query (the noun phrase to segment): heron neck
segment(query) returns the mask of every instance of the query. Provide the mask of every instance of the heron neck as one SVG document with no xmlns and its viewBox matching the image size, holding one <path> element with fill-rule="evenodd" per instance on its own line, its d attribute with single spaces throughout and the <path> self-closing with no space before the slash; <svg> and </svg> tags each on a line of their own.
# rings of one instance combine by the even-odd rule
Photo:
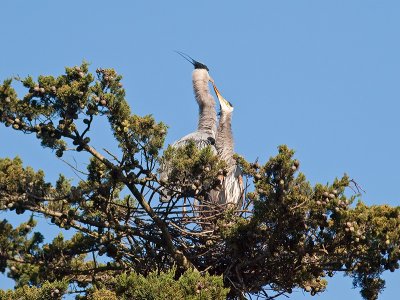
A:
<svg viewBox="0 0 400 300">
<path fill-rule="evenodd" d="M 208 133 L 214 138 L 216 133 L 217 127 L 216 125 L 217 121 L 216 110 L 214 105 L 210 105 L 206 104 L 208 105 L 200 105 L 199 108 L 199 115 L 198 130 L 204 132 Z"/>
<path fill-rule="evenodd" d="M 199 115 L 198 130 L 210 134 L 213 138 L 215 137 L 217 120 L 215 105 L 215 101 L 213 97 L 210 92 L 208 83 L 209 79 L 208 73 L 203 71 L 201 72 L 197 72 L 193 74 L 193 85 L 195 97 L 198 103 L 199 107 Z"/>
<path fill-rule="evenodd" d="M 219 121 L 216 138 L 216 147 L 218 154 L 220 158 L 225 160 L 229 166 L 233 165 L 234 144 L 231 125 L 232 113 L 230 112 L 225 112 L 221 111 L 221 115 Z"/>
</svg>

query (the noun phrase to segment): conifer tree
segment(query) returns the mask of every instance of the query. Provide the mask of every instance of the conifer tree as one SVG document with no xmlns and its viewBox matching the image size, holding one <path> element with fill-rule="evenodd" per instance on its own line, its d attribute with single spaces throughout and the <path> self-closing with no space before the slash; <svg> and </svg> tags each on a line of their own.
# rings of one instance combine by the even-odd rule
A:
<svg viewBox="0 0 400 300">
<path fill-rule="evenodd" d="M 244 205 L 236 210 L 207 202 L 207 196 L 211 189 L 218 189 L 220 175 L 224 173 L 225 164 L 208 148 L 199 151 L 192 143 L 179 149 L 168 148 L 162 153 L 167 127 L 150 116 L 139 116 L 131 112 L 119 75 L 112 69 L 97 69 L 95 75 L 89 73 L 88 63 L 65 69 L 65 74 L 57 77 L 47 76 L 7 79 L 0 86 L 0 122 L 21 134 L 34 134 L 45 150 L 61 158 L 66 151 L 76 151 L 75 155 L 86 153 L 90 156 L 85 177 L 74 186 L 63 174 L 53 183 L 46 180 L 44 172 L 25 166 L 20 158 L 0 158 L 0 210 L 16 214 L 31 213 L 25 222 L 14 228 L 6 219 L 0 221 L 0 270 L 15 281 L 15 291 L 0 291 L 0 299 L 57 299 L 68 293 L 76 293 L 78 299 L 242 299 L 252 293 L 268 299 L 289 294 L 298 287 L 313 295 L 324 292 L 327 284 L 326 277 L 344 273 L 353 279 L 354 285 L 360 288 L 362 297 L 369 300 L 377 299 L 385 284 L 380 275 L 386 270 L 394 271 L 399 268 L 400 247 L 400 208 L 385 205 L 367 206 L 361 201 L 359 193 L 352 193 L 355 183 L 346 175 L 328 184 L 311 185 L 299 170 L 300 164 L 288 146 L 279 146 L 277 155 L 262 165 L 246 161 L 243 157 L 235 156 L 246 177 L 247 184 Z M 90 138 L 93 122 L 96 118 L 106 118 L 118 146 L 118 153 L 96 149 Z M 51 241 L 35 230 L 38 214 L 58 227 L 73 231 L 73 238 L 66 239 L 61 234 Z M 168 182 L 160 182 L 157 170 L 160 162 L 167 160 L 171 168 Z M 166 203 L 159 201 L 160 187 L 172 191 L 170 200 Z M 20 82 L 28 92 L 20 98 L 13 86 Z"/>
</svg>

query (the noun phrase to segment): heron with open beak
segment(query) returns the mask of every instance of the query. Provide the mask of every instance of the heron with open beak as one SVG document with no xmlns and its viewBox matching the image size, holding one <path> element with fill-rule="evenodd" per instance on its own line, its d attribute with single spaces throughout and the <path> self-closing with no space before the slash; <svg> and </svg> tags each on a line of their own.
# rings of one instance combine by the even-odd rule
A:
<svg viewBox="0 0 400 300">
<path fill-rule="evenodd" d="M 229 207 L 238 208 L 243 204 L 244 192 L 243 175 L 242 171 L 236 162 L 233 156 L 234 154 L 234 142 L 231 125 L 232 115 L 234 109 L 232 104 L 222 96 L 214 82 L 212 82 L 214 90 L 220 104 L 220 112 L 221 110 L 216 136 L 216 149 L 219 157 L 227 163 L 227 170 L 226 175 L 221 175 L 221 188 L 219 191 L 215 190 L 211 191 L 210 195 L 214 202 L 226 205 Z"/>
<path fill-rule="evenodd" d="M 214 97 L 210 94 L 209 83 L 214 81 L 210 76 L 208 67 L 206 65 L 195 60 L 186 54 L 177 51 L 177 53 L 190 62 L 194 67 L 192 74 L 192 81 L 195 98 L 199 108 L 198 125 L 195 131 L 184 136 L 171 145 L 176 148 L 185 146 L 192 140 L 199 150 L 209 146 L 216 155 L 217 151 L 215 145 L 215 139 L 217 128 L 217 117 Z M 170 166 L 167 162 L 160 165 L 159 173 L 160 175 L 160 180 L 167 181 L 170 173 Z M 164 189 L 161 189 L 161 193 L 160 200 L 164 202 L 169 202 L 170 198 Z"/>
</svg>

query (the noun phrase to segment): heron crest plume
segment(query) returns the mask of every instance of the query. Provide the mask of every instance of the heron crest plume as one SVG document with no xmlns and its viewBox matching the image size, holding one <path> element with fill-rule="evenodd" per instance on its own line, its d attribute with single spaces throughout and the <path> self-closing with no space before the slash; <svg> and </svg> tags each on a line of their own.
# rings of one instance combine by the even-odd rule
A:
<svg viewBox="0 0 400 300">
<path fill-rule="evenodd" d="M 209 71 L 208 67 L 206 65 L 195 60 L 187 54 L 180 51 L 174 51 L 177 53 L 192 64 L 195 68 L 196 69 L 204 69 L 208 71 Z"/>
</svg>

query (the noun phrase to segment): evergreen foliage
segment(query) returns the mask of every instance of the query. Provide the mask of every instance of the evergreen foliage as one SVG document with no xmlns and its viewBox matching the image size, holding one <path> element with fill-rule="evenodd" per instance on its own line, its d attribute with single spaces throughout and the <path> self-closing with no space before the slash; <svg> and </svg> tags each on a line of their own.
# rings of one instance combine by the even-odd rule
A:
<svg viewBox="0 0 400 300">
<path fill-rule="evenodd" d="M 298 287 L 313 295 L 324 292 L 327 284 L 326 277 L 341 272 L 353 278 L 354 285 L 360 288 L 363 299 L 374 300 L 385 285 L 380 275 L 386 270 L 394 271 L 399 268 L 400 248 L 400 208 L 385 205 L 367 206 L 360 200 L 360 195 L 351 191 L 354 182 L 346 175 L 328 184 L 311 185 L 299 170 L 300 164 L 289 147 L 279 146 L 277 155 L 262 165 L 248 162 L 243 157 L 235 156 L 246 176 L 248 184 L 243 207 L 236 209 L 222 207 L 206 202 L 208 191 L 219 188 L 219 177 L 225 173 L 226 165 L 207 148 L 198 151 L 193 143 L 179 149 L 167 148 L 161 158 L 167 126 L 149 116 L 139 116 L 131 113 L 119 75 L 112 69 L 96 69 L 96 76 L 90 73 L 86 62 L 81 65 L 65 69 L 65 74 L 57 77 L 49 76 L 16 78 L 28 91 L 22 98 L 18 97 L 11 79 L 6 79 L 0 87 L 0 121 L 12 129 L 25 134 L 35 134 L 42 146 L 51 149 L 58 158 L 68 151 L 85 152 L 90 155 L 86 175 L 75 187 L 62 174 L 54 184 L 46 181 L 44 172 L 25 167 L 19 157 L 0 159 L 0 210 L 18 214 L 29 212 L 33 215 L 25 222 L 14 228 L 7 220 L 0 221 L 0 270 L 15 281 L 15 291 L 0 291 L 0 299 L 57 299 L 68 293 L 77 293 L 77 299 L 241 299 L 250 293 L 268 298 L 289 294 Z M 95 150 L 89 136 L 94 118 L 106 118 L 119 148 L 119 153 Z M 41 215 L 58 227 L 73 231 L 73 238 L 66 239 L 60 234 L 51 241 L 35 230 L 36 221 L 34 216 Z M 160 163 L 168 164 L 170 171 L 169 182 L 160 182 L 156 171 Z M 160 187 L 173 191 L 168 203 L 159 202 Z"/>
</svg>

